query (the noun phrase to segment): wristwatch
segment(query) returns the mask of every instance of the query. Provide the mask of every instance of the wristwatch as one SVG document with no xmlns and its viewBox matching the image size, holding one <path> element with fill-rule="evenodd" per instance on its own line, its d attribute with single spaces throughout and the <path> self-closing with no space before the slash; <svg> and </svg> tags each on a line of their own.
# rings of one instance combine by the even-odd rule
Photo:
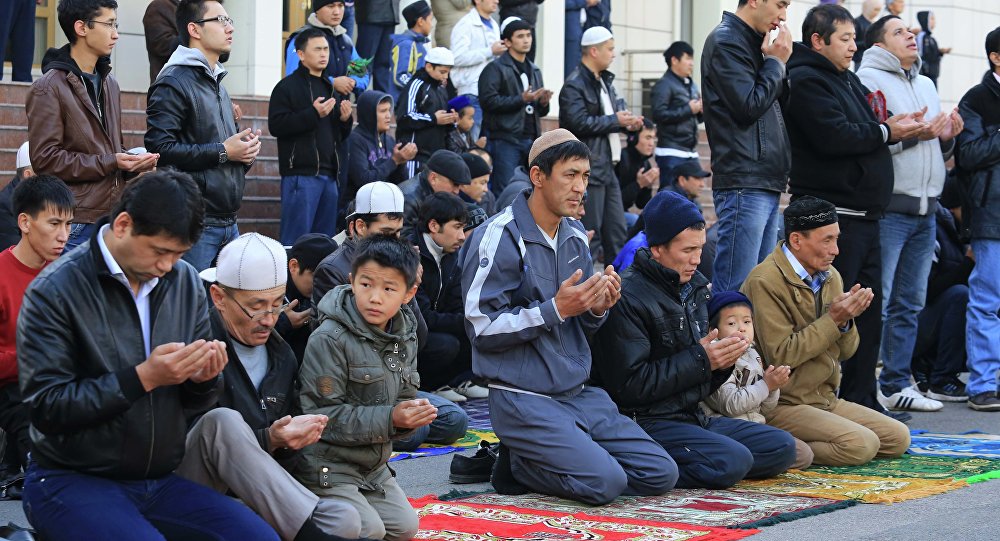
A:
<svg viewBox="0 0 1000 541">
<path fill-rule="evenodd" d="M 219 154 L 218 152 L 219 160 L 219 165 L 224 164 L 229 161 L 228 155 L 226 150 L 224 144 L 218 142 Z"/>
</svg>

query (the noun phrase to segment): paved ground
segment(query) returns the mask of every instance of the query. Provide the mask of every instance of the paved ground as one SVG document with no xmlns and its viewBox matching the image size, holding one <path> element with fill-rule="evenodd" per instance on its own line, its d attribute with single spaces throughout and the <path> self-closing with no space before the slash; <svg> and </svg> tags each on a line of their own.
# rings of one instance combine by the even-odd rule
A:
<svg viewBox="0 0 1000 541">
<path fill-rule="evenodd" d="M 996 536 L 997 503 L 1000 499 L 1000 480 L 978 484 L 943 495 L 890 505 L 860 505 L 847 509 L 765 528 L 761 533 L 750 538 L 754 541 L 774 541 L 792 539 L 799 541 L 823 541 L 832 539 L 886 541 L 994 540 Z M 447 480 L 451 455 L 407 460 L 393 463 L 401 484 L 409 496 L 416 497 L 428 494 L 443 494 L 455 488 L 470 490 L 488 490 L 489 484 L 452 486 Z M 970 410 L 964 404 L 947 404 L 942 412 L 916 414 L 908 426 L 938 432 L 956 433 L 973 429 L 1000 435 L 1000 414 L 981 413 Z M 19 502 L 0 502 L 0 525 L 12 521 L 22 525 L 27 524 Z"/>
</svg>

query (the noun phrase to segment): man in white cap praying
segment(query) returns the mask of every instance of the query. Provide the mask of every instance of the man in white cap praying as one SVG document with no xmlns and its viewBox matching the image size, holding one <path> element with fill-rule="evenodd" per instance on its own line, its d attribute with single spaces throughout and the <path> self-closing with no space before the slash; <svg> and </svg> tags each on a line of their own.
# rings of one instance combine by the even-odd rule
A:
<svg viewBox="0 0 1000 541">
<path fill-rule="evenodd" d="M 415 158 L 407 162 L 407 177 L 411 178 L 420 172 L 421 165 L 427 162 L 435 151 L 445 149 L 450 132 L 454 130 L 458 115 L 449 104 L 447 84 L 455 59 L 451 51 L 443 47 L 436 47 L 427 52 L 424 65 L 407 83 L 402 89 L 395 111 L 397 121 L 396 140 L 400 143 L 414 143 L 417 147 L 417 153 Z"/>
<path fill-rule="evenodd" d="M 0 250 L 6 249 L 18 243 L 21 238 L 21 233 L 17 223 L 17 220 L 12 208 L 12 199 L 14 190 L 21 181 L 36 176 L 31 166 L 28 151 L 28 142 L 24 142 L 19 149 L 16 156 L 16 175 L 0 192 Z"/>
</svg>

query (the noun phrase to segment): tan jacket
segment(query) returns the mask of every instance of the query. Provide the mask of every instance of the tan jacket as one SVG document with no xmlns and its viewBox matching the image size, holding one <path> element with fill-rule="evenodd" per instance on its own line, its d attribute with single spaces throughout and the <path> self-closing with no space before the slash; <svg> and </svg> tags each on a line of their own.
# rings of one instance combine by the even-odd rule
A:
<svg viewBox="0 0 1000 541">
<path fill-rule="evenodd" d="M 812 290 L 796 273 L 781 248 L 782 241 L 767 258 L 750 272 L 741 290 L 753 302 L 755 335 L 758 349 L 769 364 L 789 366 L 792 370 L 790 381 L 781 390 L 779 404 L 810 405 L 826 410 L 832 409 L 837 404 L 837 391 L 841 378 L 840 362 L 852 356 L 858 347 L 859 334 L 853 323 L 847 332 L 842 332 L 829 314 L 829 307 L 835 297 L 844 291 L 842 279 L 837 270 L 831 267 L 830 275 L 820 290 L 821 306 L 817 307 Z"/>
<path fill-rule="evenodd" d="M 118 168 L 115 154 L 122 152 L 120 89 L 117 82 L 110 74 L 110 62 L 107 58 L 99 60 L 96 69 L 102 76 L 101 108 L 105 116 L 104 124 L 76 64 L 70 56 L 68 45 L 60 49 L 49 49 L 43 61 L 43 76 L 34 82 L 26 99 L 30 161 L 36 173 L 54 175 L 67 183 L 74 194 L 75 203 L 74 222 L 93 223 L 106 216 L 124 188 L 124 178 Z"/>
</svg>

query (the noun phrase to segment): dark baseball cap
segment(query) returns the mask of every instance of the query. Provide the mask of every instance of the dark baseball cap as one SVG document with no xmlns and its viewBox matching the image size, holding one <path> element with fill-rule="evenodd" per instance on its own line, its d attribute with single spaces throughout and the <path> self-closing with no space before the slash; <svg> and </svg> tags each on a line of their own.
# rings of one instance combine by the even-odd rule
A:
<svg viewBox="0 0 1000 541">
<path fill-rule="evenodd" d="M 686 177 L 705 178 L 711 177 L 713 175 L 708 171 L 704 170 L 700 165 L 699 161 L 695 159 L 691 159 L 678 165 L 673 168 L 673 172 L 676 178 L 682 176 Z"/>
</svg>

